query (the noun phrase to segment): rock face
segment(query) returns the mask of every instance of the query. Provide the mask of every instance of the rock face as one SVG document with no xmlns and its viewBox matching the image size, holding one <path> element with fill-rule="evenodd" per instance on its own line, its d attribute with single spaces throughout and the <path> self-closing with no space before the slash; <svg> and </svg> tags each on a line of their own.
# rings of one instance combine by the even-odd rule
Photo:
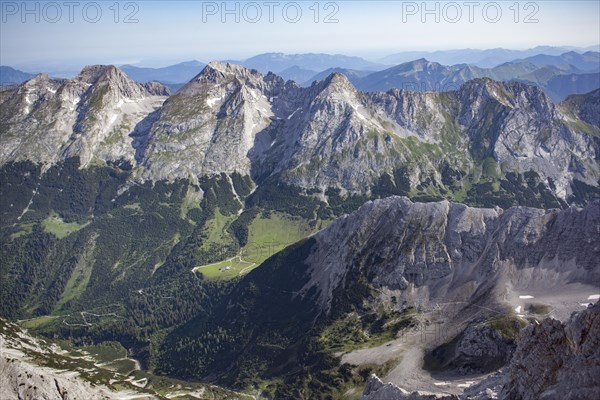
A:
<svg viewBox="0 0 600 400">
<path fill-rule="evenodd" d="M 457 396 L 452 395 L 436 394 L 418 391 L 416 392 L 409 392 L 390 383 L 384 384 L 377 376 L 373 375 L 367 382 L 361 400 L 458 400 Z"/>
<path fill-rule="evenodd" d="M 131 389 L 119 391 L 113 390 L 97 382 L 93 384 L 82 376 L 81 369 L 77 370 L 68 369 L 65 356 L 66 352 L 54 344 L 50 344 L 44 339 L 37 339 L 15 324 L 0 318 L 0 397 L 4 400 L 34 399 L 39 400 L 75 400 L 79 399 L 100 400 L 122 399 L 131 397 L 142 400 L 152 400 L 158 397 L 148 394 L 135 391 Z M 53 360 L 52 365 L 57 368 L 38 365 L 39 360 Z M 95 365 L 90 363 L 93 368 L 86 372 L 106 373 L 108 371 L 94 371 Z"/>
<path fill-rule="evenodd" d="M 72 80 L 54 80 L 45 75 L 39 75 L 17 87 L 0 93 L 0 123 L 2 134 L 1 138 L 0 163 L 22 160 L 31 160 L 37 163 L 52 164 L 69 157 L 78 156 L 83 166 L 88 166 L 95 161 L 110 161 L 125 160 L 133 163 L 135 153 L 129 135 L 138 123 L 162 103 L 168 97 L 168 89 L 156 83 L 143 85 L 132 81 L 115 66 L 91 66 L 83 69 L 81 73 Z"/>
<path fill-rule="evenodd" d="M 600 109 L 600 88 L 587 94 L 570 96 L 559 106 L 566 114 L 570 114 L 589 124 L 593 127 L 600 128 L 600 117 L 597 110 Z"/>
<path fill-rule="evenodd" d="M 48 400 L 74 400 L 78 399 L 105 400 L 121 398 L 125 393 L 119 395 L 105 388 L 94 387 L 89 383 L 71 376 L 67 373 L 37 366 L 7 355 L 1 355 L 0 360 L 0 392 L 3 400 L 33 399 Z M 154 397 L 147 396 L 146 399 L 153 399 Z"/>
<path fill-rule="evenodd" d="M 357 274 L 368 276 L 374 287 L 386 291 L 384 297 L 393 295 L 413 301 L 419 296 L 450 301 L 464 300 L 485 292 L 487 297 L 502 299 L 507 286 L 529 288 L 560 287 L 566 282 L 596 283 L 600 278 L 596 260 L 600 257 L 600 248 L 595 245 L 600 214 L 599 202 L 595 202 L 583 209 L 571 208 L 562 211 L 515 207 L 505 210 L 472 208 L 450 202 L 426 203 L 414 203 L 403 197 L 392 197 L 367 203 L 356 212 L 333 222 L 328 228 L 314 235 L 317 244 L 308 259 L 310 278 L 303 289 L 307 293 L 318 287 L 320 306 L 327 311 L 330 307 L 336 290 Z"/>
<path fill-rule="evenodd" d="M 529 325 L 521 331 L 516 350 L 510 363 L 502 372 L 468 389 L 458 398 L 467 400 L 482 399 L 532 399 L 597 399 L 600 395 L 600 349 L 598 345 L 600 338 L 600 302 L 583 311 L 576 313 L 565 323 L 549 318 L 538 324 Z M 384 384 L 375 376 L 368 381 L 361 400 L 376 400 L 422 399 L 437 398 L 421 394 L 412 394 L 410 398 L 405 391 L 391 384 Z"/>
<path fill-rule="evenodd" d="M 14 89 L 0 91 L 2 137 L 0 163 L 27 159 L 37 162 L 54 163 L 67 157 L 79 156 L 84 166 L 100 161 L 127 160 L 136 167 L 136 177 L 148 180 L 211 176 L 219 173 L 249 175 L 259 184 L 270 178 L 308 190 L 326 191 L 329 187 L 364 195 L 383 183 L 396 187 L 396 195 L 422 183 L 446 191 L 453 185 L 449 176 L 495 176 L 502 173 L 535 171 L 556 197 L 566 199 L 573 193 L 572 184 L 575 179 L 596 189 L 600 176 L 598 127 L 592 115 L 598 114 L 597 95 L 582 96 L 576 106 L 568 104 L 557 108 L 540 89 L 520 83 L 499 83 L 486 78 L 469 81 L 455 91 L 443 93 L 422 93 L 394 89 L 384 93 L 361 93 L 343 74 L 335 73 L 305 89 L 271 74 L 264 75 L 237 65 L 213 62 L 161 106 L 166 97 L 165 89 L 155 84 L 141 85 L 130 80 L 117 68 L 102 66 L 88 67 L 74 80 L 58 82 L 41 75 Z"/>
<path fill-rule="evenodd" d="M 144 171 L 144 176 L 150 179 L 170 179 L 175 177 L 202 176 L 237 172 L 243 175 L 251 175 L 251 162 L 247 155 L 256 143 L 258 133 L 266 129 L 271 123 L 271 119 L 276 113 L 270 100 L 284 87 L 283 79 L 270 75 L 265 77 L 256 71 L 247 69 L 236 65 L 211 62 L 203 71 L 168 100 L 160 110 L 156 119 L 148 129 L 135 134 L 137 141 L 138 159 Z"/>
<path fill-rule="evenodd" d="M 501 398 L 514 399 L 596 399 L 600 397 L 600 330 L 600 302 L 575 315 L 565 323 L 556 320 L 546 319 L 538 325 L 530 325 L 521 332 L 517 349 L 506 372 L 506 381 Z"/>
<path fill-rule="evenodd" d="M 509 361 L 516 346 L 512 337 L 504 337 L 499 331 L 488 324 L 474 324 L 467 327 L 464 331 L 448 344 L 440 346 L 434 350 L 428 357 L 434 357 L 439 364 L 438 369 L 445 370 L 452 370 L 464 375 L 480 374 L 492 372 L 504 366 Z M 518 324 L 514 329 L 521 328 Z"/>
</svg>

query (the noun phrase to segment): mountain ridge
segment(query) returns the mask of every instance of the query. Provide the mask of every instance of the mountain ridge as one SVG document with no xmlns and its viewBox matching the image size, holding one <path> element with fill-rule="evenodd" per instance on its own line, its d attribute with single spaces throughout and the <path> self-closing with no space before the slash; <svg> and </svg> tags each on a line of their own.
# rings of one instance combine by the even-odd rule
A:
<svg viewBox="0 0 600 400">
<path fill-rule="evenodd" d="M 220 381 L 235 386 L 246 379 L 245 369 L 251 362 L 259 376 L 286 373 L 326 383 L 327 374 L 322 374 L 323 365 L 343 367 L 344 359 L 353 355 L 352 349 L 334 355 L 343 359 L 329 360 L 321 354 L 321 373 L 311 369 L 317 354 L 327 353 L 325 332 L 332 325 L 344 323 L 368 329 L 369 335 L 375 336 L 377 331 L 367 327 L 369 322 L 391 313 L 394 317 L 384 317 L 379 323 L 395 332 L 380 348 L 374 347 L 371 351 L 401 354 L 412 346 L 432 350 L 439 342 L 404 340 L 396 330 L 414 332 L 419 339 L 418 322 L 398 323 L 416 306 L 422 324 L 437 324 L 453 338 L 455 332 L 461 332 L 468 326 L 488 326 L 500 315 L 517 324 L 516 332 L 525 322 L 518 319 L 535 315 L 523 310 L 521 296 L 526 293 L 549 305 L 557 317 L 566 320 L 588 293 L 595 293 L 598 273 L 594 260 L 598 252 L 592 241 L 600 215 L 597 202 L 583 209 L 551 210 L 516 207 L 505 210 L 472 208 L 454 203 L 414 203 L 404 197 L 390 197 L 365 204 L 357 211 L 337 220 L 325 229 L 275 255 L 245 277 L 219 307 L 220 311 L 208 318 L 200 317 L 172 334 L 161 357 L 162 372 L 184 376 L 205 376 L 219 371 Z M 412 378 L 388 369 L 389 379 L 405 381 L 409 389 L 437 390 L 434 382 L 440 382 L 425 371 Z M 223 332 L 226 342 L 209 349 L 200 360 L 189 355 L 208 332 Z M 491 347 L 486 349 L 485 336 L 475 335 L 470 345 L 473 352 L 489 362 L 495 357 Z M 297 392 L 281 391 L 275 397 L 294 396 Z M 395 359 L 381 356 L 378 365 Z M 347 322 L 354 315 L 358 315 L 358 321 Z M 367 349 L 360 357 L 369 359 Z"/>
<path fill-rule="evenodd" d="M 597 160 L 591 163 L 571 162 L 573 150 L 580 158 L 595 160 L 598 127 L 592 123 L 578 124 L 576 114 L 564 115 L 541 90 L 520 83 L 499 83 L 486 78 L 469 81 L 458 90 L 439 94 L 392 90 L 385 93 L 362 93 L 342 74 L 335 72 L 323 81 L 303 89 L 272 74 L 265 75 L 234 64 L 213 62 L 168 100 L 166 89 L 156 84 L 138 84 L 114 67 L 88 67 L 73 81 L 54 81 L 42 75 L 13 90 L 1 92 L 6 111 L 22 110 L 2 118 L 8 129 L 1 139 L 5 142 L 1 161 L 25 159 L 54 163 L 62 157 L 80 156 L 85 167 L 94 159 L 109 161 L 125 160 L 134 166 L 134 175 L 143 180 L 175 179 L 236 172 L 259 181 L 272 177 L 304 189 L 317 188 L 324 192 L 329 188 L 358 193 L 369 193 L 383 175 L 393 176 L 398 168 L 411 166 L 406 172 L 412 187 L 429 175 L 435 186 L 443 187 L 438 154 L 446 152 L 446 160 L 453 169 L 468 171 L 487 158 L 492 158 L 496 164 L 490 175 L 531 169 L 544 179 L 552 178 L 555 196 L 565 199 L 574 191 L 570 186 L 575 179 L 595 187 L 600 173 Z M 62 126 L 45 143 L 50 151 L 23 147 L 23 140 L 32 142 L 42 127 L 31 115 L 34 107 L 47 123 Z M 30 123 L 35 128 L 24 138 L 12 133 Z M 64 130 L 71 123 L 75 142 L 65 142 Z M 40 87 L 39 102 L 27 96 L 31 87 Z M 68 106 L 55 92 L 74 92 Z M 109 130 L 118 120 L 126 123 L 109 137 Z M 45 113 L 50 105 L 59 109 L 58 117 Z M 421 160 L 412 160 L 414 152 L 424 152 Z M 533 135 L 524 135 L 523 129 L 533 129 Z M 455 151 L 462 146 L 469 156 Z M 27 152 L 33 149 L 40 154 L 36 157 Z M 421 60 L 423 68 L 431 65 Z"/>
</svg>

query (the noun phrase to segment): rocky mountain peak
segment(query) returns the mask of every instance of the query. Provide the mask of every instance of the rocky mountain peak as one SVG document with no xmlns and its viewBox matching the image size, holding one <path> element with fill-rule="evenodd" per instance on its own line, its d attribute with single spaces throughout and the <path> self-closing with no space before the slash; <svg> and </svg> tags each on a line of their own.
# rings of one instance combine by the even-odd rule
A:
<svg viewBox="0 0 600 400">
<path fill-rule="evenodd" d="M 84 67 L 80 73 L 75 79 L 84 82 L 91 84 L 94 84 L 102 80 L 107 81 L 118 79 L 129 79 L 123 72 L 113 65 L 89 65 Z"/>
<path fill-rule="evenodd" d="M 249 70 L 241 65 L 218 61 L 210 61 L 205 68 L 207 70 L 213 70 L 218 71 L 224 73 L 234 73 L 246 70 Z"/>
<path fill-rule="evenodd" d="M 46 83 L 51 81 L 51 79 L 48 74 L 42 73 L 36 75 L 32 78 L 24 82 L 23 85 L 26 87 L 30 87 Z"/>
<path fill-rule="evenodd" d="M 459 90 L 459 94 L 461 97 L 466 96 L 469 100 L 477 98 L 483 100 L 493 99 L 507 105 L 510 104 L 510 95 L 506 92 L 504 84 L 495 81 L 489 78 L 476 78 L 464 84 Z"/>
<path fill-rule="evenodd" d="M 255 70 L 248 69 L 239 65 L 216 61 L 212 61 L 204 67 L 202 71 L 188 83 L 179 90 L 179 94 L 186 96 L 199 96 L 203 98 L 208 94 L 214 92 L 217 86 L 229 87 L 229 92 L 235 87 L 237 91 L 243 86 L 248 86 L 254 88 L 259 88 L 264 86 L 265 82 L 261 73 Z"/>
<path fill-rule="evenodd" d="M 328 88 L 341 89 L 349 89 L 356 90 L 348 78 L 343 74 L 339 72 L 332 72 L 322 83 L 322 88 L 324 89 Z"/>
<path fill-rule="evenodd" d="M 516 107 L 531 108 L 542 105 L 546 110 L 554 109 L 554 106 L 550 98 L 538 87 L 514 81 L 506 82 L 500 82 L 489 78 L 486 77 L 482 78 L 477 78 L 467 82 L 459 90 L 460 96 L 468 95 L 466 96 L 471 99 L 473 95 L 480 98 L 481 100 L 492 99 L 504 105 L 512 108 Z"/>
<path fill-rule="evenodd" d="M 407 68 L 409 65 L 417 71 L 421 70 L 436 69 L 443 67 L 442 65 L 436 62 L 432 62 L 424 58 L 422 58 L 406 64 Z"/>
<path fill-rule="evenodd" d="M 242 80 L 262 80 L 263 77 L 261 73 L 255 70 L 247 68 L 237 64 L 225 63 L 217 61 L 212 61 L 207 65 L 195 79 L 200 78 L 204 78 L 208 80 L 228 79 L 235 78 Z"/>
<path fill-rule="evenodd" d="M 311 88 L 314 92 L 314 97 L 319 103 L 323 101 L 327 102 L 332 101 L 342 103 L 346 103 L 351 101 L 357 96 L 358 91 L 344 74 L 335 71 L 322 81 L 314 83 Z"/>
<path fill-rule="evenodd" d="M 17 92 L 21 94 L 21 98 L 25 105 L 23 110 L 27 113 L 31 110 L 33 105 L 37 104 L 40 99 L 51 97 L 55 94 L 63 82 L 64 81 L 51 79 L 47 74 L 39 74 L 31 79 L 23 83 L 23 85 L 18 88 Z"/>
<path fill-rule="evenodd" d="M 588 130 L 592 133 L 596 132 L 594 136 L 600 136 L 600 89 L 598 89 L 586 94 L 569 96 L 566 100 L 559 104 L 560 111 L 566 114 L 567 122 L 570 122 L 576 118 L 578 118 L 590 125 L 591 125 Z"/>
</svg>

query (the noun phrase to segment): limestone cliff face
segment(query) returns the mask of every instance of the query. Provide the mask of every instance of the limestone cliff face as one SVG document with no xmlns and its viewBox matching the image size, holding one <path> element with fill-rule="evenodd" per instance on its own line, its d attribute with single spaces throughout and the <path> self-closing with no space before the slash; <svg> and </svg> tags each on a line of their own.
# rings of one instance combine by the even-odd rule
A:
<svg viewBox="0 0 600 400">
<path fill-rule="evenodd" d="M 19 160 L 30 160 L 37 163 L 52 164 L 69 157 L 79 156 L 83 166 L 91 165 L 94 161 L 108 161 L 125 160 L 133 162 L 135 153 L 129 135 L 138 123 L 163 102 L 168 95 L 168 90 L 159 84 L 142 85 L 131 80 L 115 66 L 91 66 L 83 69 L 81 73 L 72 80 L 54 80 L 45 75 L 39 75 L 14 89 L 2 92 L 0 118 L 1 134 L 0 163 Z"/>
<path fill-rule="evenodd" d="M 317 243 L 307 262 L 311 277 L 305 288 L 306 293 L 317 286 L 321 307 L 328 309 L 337 288 L 345 285 L 347 280 L 358 274 L 368 277 L 373 286 L 401 299 L 413 300 L 418 296 L 464 301 L 479 293 L 490 292 L 493 298 L 501 299 L 507 287 L 524 287 L 528 288 L 560 285 L 563 281 L 588 283 L 600 281 L 600 272 L 597 267 L 600 251 L 597 245 L 597 228 L 600 221 L 600 208 L 597 201 L 583 209 L 571 208 L 562 211 L 515 207 L 506 210 L 473 208 L 449 202 L 427 203 L 414 203 L 404 197 L 391 197 L 363 205 L 357 212 L 337 220 L 329 227 L 313 236 Z"/>
<path fill-rule="evenodd" d="M 384 383 L 374 374 L 367 382 L 361 400 L 456 400 L 460 399 L 456 395 L 435 394 L 421 391 L 409 392 L 391 383 Z"/>
<path fill-rule="evenodd" d="M 600 107 L 600 88 L 587 94 L 570 96 L 563 102 L 559 105 L 560 110 L 566 114 L 570 114 L 598 129 L 600 129 L 600 117 L 597 111 Z"/>
<path fill-rule="evenodd" d="M 196 77 L 166 101 L 147 130 L 136 133 L 139 160 L 145 178 L 157 180 L 179 177 L 214 175 L 222 172 L 229 173 L 237 172 L 243 175 L 251 175 L 251 164 L 248 154 L 258 140 L 257 135 L 269 126 L 275 113 L 271 99 L 284 83 L 281 78 L 270 76 L 264 77 L 260 73 L 235 65 L 212 62 Z"/>
<path fill-rule="evenodd" d="M 458 398 L 466 400 L 485 399 L 523 400 L 546 399 L 597 399 L 600 395 L 600 318 L 600 302 L 584 310 L 575 314 L 565 323 L 549 318 L 538 324 L 529 325 L 521 331 L 517 344 L 517 348 L 509 365 L 500 373 L 467 390 L 461 396 L 449 396 L 429 394 L 416 392 L 411 394 L 392 384 L 385 384 L 375 375 L 368 381 L 361 400 L 377 400 L 381 399 L 392 400 L 409 399 L 420 400 L 441 398 L 445 399 Z"/>
<path fill-rule="evenodd" d="M 107 388 L 97 387 L 64 371 L 60 371 L 42 367 L 10 355 L 2 355 L 0 357 L 0 390 L 3 400 L 38 399 L 43 400 L 73 400 L 77 399 L 104 400 L 122 398 L 130 393 L 117 394 Z M 140 399 L 150 400 L 156 397 L 140 395 Z"/>
<path fill-rule="evenodd" d="M 506 382 L 502 391 L 502 398 L 511 399 L 592 399 L 600 397 L 600 325 L 600 302 L 575 315 L 565 323 L 556 320 L 546 319 L 538 325 L 530 325 L 521 332 L 517 349 L 506 371 Z"/>
</svg>

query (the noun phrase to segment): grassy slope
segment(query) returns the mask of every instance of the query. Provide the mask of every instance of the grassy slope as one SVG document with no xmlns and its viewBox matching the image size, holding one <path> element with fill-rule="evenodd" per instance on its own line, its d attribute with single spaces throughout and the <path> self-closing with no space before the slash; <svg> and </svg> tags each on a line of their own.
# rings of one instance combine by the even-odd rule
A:
<svg viewBox="0 0 600 400">
<path fill-rule="evenodd" d="M 296 242 L 314 233 L 315 229 L 311 229 L 307 221 L 301 218 L 293 217 L 283 213 L 272 213 L 268 216 L 260 215 L 253 220 L 249 227 L 248 244 L 241 249 L 238 255 L 219 262 L 197 267 L 195 270 L 202 273 L 207 279 L 231 279 L 249 272 L 269 257 L 291 244 Z M 232 218 L 223 216 L 217 209 L 214 219 L 208 222 L 209 232 L 207 243 L 221 243 L 232 239 L 226 229 Z M 322 221 L 316 227 L 325 227 L 329 221 Z"/>
<path fill-rule="evenodd" d="M 60 217 L 54 214 L 43 220 L 42 225 L 46 232 L 54 234 L 57 238 L 61 239 L 69 235 L 74 232 L 77 232 L 89 224 L 87 223 L 83 224 L 73 223 L 67 223 L 63 221 Z"/>
<path fill-rule="evenodd" d="M 54 313 L 61 309 L 66 303 L 81 296 L 85 290 L 89 282 L 92 273 L 94 261 L 93 256 L 95 245 L 95 237 L 86 247 L 72 272 L 60 298 L 54 308 Z"/>
</svg>

